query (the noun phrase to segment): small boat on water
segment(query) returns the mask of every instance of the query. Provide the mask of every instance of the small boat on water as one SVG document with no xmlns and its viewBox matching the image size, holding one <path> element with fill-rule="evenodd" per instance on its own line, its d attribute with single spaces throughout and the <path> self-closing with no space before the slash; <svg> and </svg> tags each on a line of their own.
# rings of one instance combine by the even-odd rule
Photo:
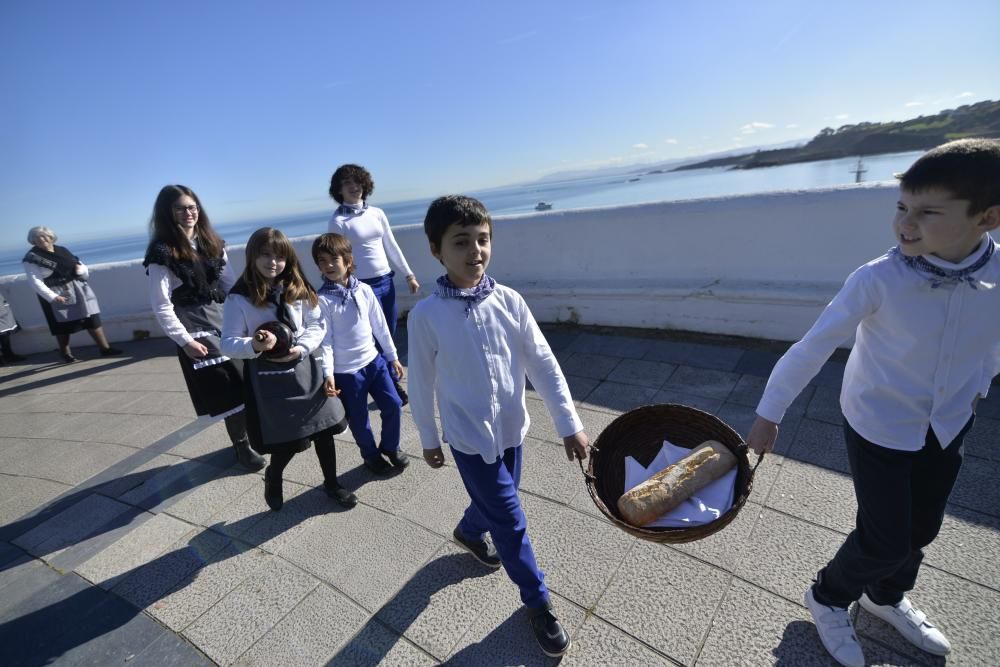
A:
<svg viewBox="0 0 1000 667">
<path fill-rule="evenodd" d="M 551 210 L 553 205 L 550 203 L 543 201 L 539 201 L 535 206 L 535 211 L 544 211 Z"/>
</svg>

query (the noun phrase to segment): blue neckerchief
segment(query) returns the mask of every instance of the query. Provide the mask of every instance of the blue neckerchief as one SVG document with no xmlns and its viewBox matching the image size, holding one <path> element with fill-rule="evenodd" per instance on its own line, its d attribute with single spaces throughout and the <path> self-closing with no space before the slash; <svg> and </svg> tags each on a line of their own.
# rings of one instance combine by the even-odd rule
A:
<svg viewBox="0 0 1000 667">
<path fill-rule="evenodd" d="M 986 248 L 980 258 L 970 265 L 962 269 L 946 269 L 935 265 L 922 256 L 907 256 L 902 253 L 898 245 L 889 250 L 889 255 L 898 258 L 924 278 L 930 282 L 932 288 L 937 288 L 943 285 L 957 285 L 965 282 L 973 289 L 978 289 L 978 281 L 973 278 L 973 274 L 985 266 L 991 258 L 995 250 L 996 244 L 988 234 L 986 240 Z"/>
<path fill-rule="evenodd" d="M 497 282 L 491 277 L 485 274 L 474 288 L 460 288 L 454 285 L 446 274 L 437 279 L 438 292 L 442 297 L 463 300 L 466 306 L 465 310 L 467 317 L 471 314 L 472 307 L 487 298 L 494 290 Z"/>
<path fill-rule="evenodd" d="M 359 281 L 353 274 L 348 277 L 348 284 L 346 287 L 338 283 L 324 279 L 323 283 L 319 290 L 319 292 L 331 298 L 339 298 L 342 306 L 349 300 L 357 301 L 355 292 L 358 289 Z"/>
<path fill-rule="evenodd" d="M 336 211 L 336 215 L 355 216 L 362 214 L 368 207 L 367 202 L 362 202 L 361 206 L 354 206 L 346 204 L 340 204 Z"/>
</svg>

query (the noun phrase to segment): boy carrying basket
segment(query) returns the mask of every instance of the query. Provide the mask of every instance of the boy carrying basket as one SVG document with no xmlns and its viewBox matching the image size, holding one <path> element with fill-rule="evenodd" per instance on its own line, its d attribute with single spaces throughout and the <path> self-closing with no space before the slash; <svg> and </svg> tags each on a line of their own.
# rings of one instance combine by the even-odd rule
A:
<svg viewBox="0 0 1000 667">
<path fill-rule="evenodd" d="M 894 627 L 910 642 L 933 655 L 948 654 L 950 642 L 905 595 L 914 586 L 924 547 L 934 540 L 942 524 L 945 507 L 961 466 L 963 439 L 973 424 L 976 401 L 985 395 L 1000 366 L 1000 255 L 989 232 L 1000 227 L 1000 140 L 969 139 L 950 142 L 929 151 L 900 176 L 900 193 L 893 229 L 898 245 L 853 272 L 810 330 L 775 365 L 757 409 L 757 417 L 746 440 L 756 452 L 771 451 L 786 409 L 836 348 L 853 334 L 857 337 L 845 369 L 840 400 L 845 420 L 845 438 L 858 508 L 856 526 L 832 560 L 819 573 L 804 597 L 825 648 L 840 664 L 860 667 L 866 662 L 846 608 L 854 601 Z"/>
</svg>

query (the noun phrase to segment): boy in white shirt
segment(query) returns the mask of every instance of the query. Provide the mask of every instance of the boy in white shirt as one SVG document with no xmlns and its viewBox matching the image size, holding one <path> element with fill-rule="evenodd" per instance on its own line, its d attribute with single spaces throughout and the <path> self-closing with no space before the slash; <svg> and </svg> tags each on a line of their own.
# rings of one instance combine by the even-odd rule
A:
<svg viewBox="0 0 1000 667">
<path fill-rule="evenodd" d="M 312 246 L 312 255 L 324 279 L 323 285 L 317 292 L 327 331 L 322 347 L 326 391 L 329 396 L 339 396 L 347 412 L 349 426 L 368 469 L 379 475 L 385 475 L 394 468 L 403 469 L 408 465 L 408 459 L 400 450 L 402 402 L 394 386 L 404 375 L 385 317 L 372 288 L 355 278 L 352 245 L 344 235 L 327 233 L 316 238 Z M 381 438 L 377 446 L 369 419 L 367 401 L 370 394 L 381 413 Z M 376 349 L 375 340 L 381 344 L 382 354 Z"/>
<path fill-rule="evenodd" d="M 536 638 L 545 654 L 555 657 L 567 652 L 571 641 L 553 613 L 543 574 L 538 568 L 526 530 L 526 521 L 518 496 L 523 441 L 529 424 L 525 401 L 525 378 L 527 374 L 552 416 L 570 461 L 584 458 L 589 444 L 558 363 L 522 297 L 516 291 L 498 284 L 485 273 L 491 256 L 492 220 L 480 201 L 456 194 L 433 201 L 423 223 L 432 254 L 445 266 L 447 273 L 438 279 L 435 293 L 416 304 L 408 317 L 411 410 L 420 435 L 425 461 L 433 468 L 440 468 L 446 460 L 440 444 L 447 441 L 471 502 L 452 536 L 486 566 L 504 568 L 520 590 Z M 434 419 L 435 394 L 441 423 L 442 437 Z M 495 548 L 485 538 L 491 535 Z"/>
<path fill-rule="evenodd" d="M 826 650 L 842 665 L 860 666 L 866 663 L 846 608 L 854 601 L 895 627 L 910 643 L 938 656 L 950 652 L 949 640 L 904 596 L 914 585 L 925 547 L 935 538 L 942 524 L 945 506 L 961 466 L 963 439 L 973 423 L 975 406 L 1000 368 L 1000 258 L 989 232 L 1000 227 L 1000 140 L 969 139 L 950 142 L 929 151 L 900 176 L 900 195 L 893 227 L 898 246 L 854 271 L 808 333 L 779 360 L 771 374 L 746 441 L 757 452 L 771 451 L 786 409 L 836 348 L 853 334 L 857 337 L 845 369 L 840 400 L 845 419 L 845 437 L 858 507 L 856 527 L 804 596 Z"/>
</svg>

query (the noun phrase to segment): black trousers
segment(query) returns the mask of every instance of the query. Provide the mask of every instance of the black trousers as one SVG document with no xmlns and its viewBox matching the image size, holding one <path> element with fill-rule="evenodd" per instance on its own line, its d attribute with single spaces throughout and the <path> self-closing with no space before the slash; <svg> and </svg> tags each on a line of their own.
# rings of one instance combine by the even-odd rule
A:
<svg viewBox="0 0 1000 667">
<path fill-rule="evenodd" d="M 279 446 L 271 452 L 270 466 L 273 470 L 272 474 L 280 477 L 287 465 L 298 452 L 308 447 L 308 440 L 312 440 L 319 463 L 324 476 L 324 482 L 332 486 L 338 485 L 336 456 L 333 429 L 327 429 L 315 434 L 298 445 L 293 441 L 290 446 Z"/>
<path fill-rule="evenodd" d="M 944 449 L 930 428 L 922 450 L 913 452 L 899 451 L 879 446 L 864 439 L 845 422 L 845 439 L 858 507 L 855 527 L 834 557 L 818 575 L 812 591 L 817 601 L 831 606 L 846 607 L 866 593 L 876 604 L 897 604 L 913 586 L 924 555 L 923 548 L 932 542 L 940 530 L 947 501 L 961 468 L 964 438 L 974 422 L 974 415 L 950 444 Z"/>
</svg>

